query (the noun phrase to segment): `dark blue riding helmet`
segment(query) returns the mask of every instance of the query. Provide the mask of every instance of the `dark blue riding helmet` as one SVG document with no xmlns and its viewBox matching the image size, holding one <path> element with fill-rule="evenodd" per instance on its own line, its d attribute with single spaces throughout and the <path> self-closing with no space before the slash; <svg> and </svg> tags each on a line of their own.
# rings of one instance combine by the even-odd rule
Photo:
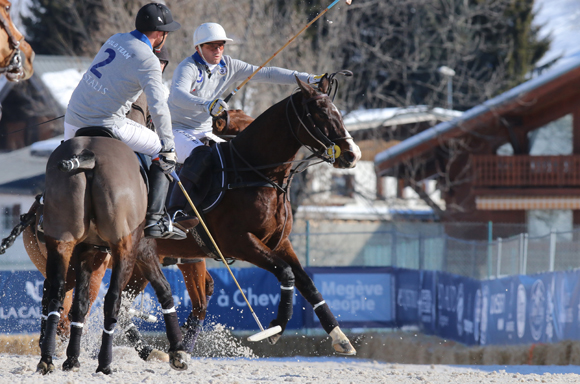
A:
<svg viewBox="0 0 580 384">
<path fill-rule="evenodd" d="M 178 22 L 174 21 L 170 10 L 166 5 L 159 3 L 149 3 L 142 7 L 137 14 L 135 24 L 136 29 L 141 32 L 156 31 L 161 31 L 170 32 L 178 30 L 181 26 Z"/>
</svg>

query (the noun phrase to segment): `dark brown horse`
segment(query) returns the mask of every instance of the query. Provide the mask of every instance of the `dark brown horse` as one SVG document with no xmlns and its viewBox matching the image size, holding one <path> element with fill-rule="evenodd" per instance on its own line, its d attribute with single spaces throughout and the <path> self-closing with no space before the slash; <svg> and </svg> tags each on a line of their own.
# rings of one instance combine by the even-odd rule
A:
<svg viewBox="0 0 580 384">
<path fill-rule="evenodd" d="M 332 338 L 332 344 L 336 352 L 352 356 L 356 351 L 343 333 L 330 309 L 300 264 L 288 237 L 292 228 L 292 216 L 288 193 L 288 186 L 292 173 L 292 163 L 301 147 L 307 147 L 317 159 L 330 163 L 337 168 L 353 168 L 362 155 L 344 126 L 341 115 L 327 94 L 329 83 L 325 78 L 320 85 L 321 93 L 297 79 L 299 91 L 267 110 L 231 141 L 220 144 L 226 157 L 230 180 L 236 176 L 241 179 L 240 188 L 227 190 L 221 202 L 206 215 L 206 222 L 223 254 L 230 258 L 249 262 L 274 274 L 281 283 L 281 296 L 277 316 L 269 325 L 285 328 L 292 315 L 292 301 L 294 285 L 312 306 L 324 329 Z M 206 255 L 194 239 L 190 236 L 182 241 L 157 240 L 158 249 L 163 249 L 164 255 L 182 259 L 205 257 Z M 269 337 L 270 343 L 275 343 L 281 335 Z"/>
<path fill-rule="evenodd" d="M 7 0 L 0 0 L 0 74 L 5 74 L 7 79 L 14 82 L 29 79 L 33 73 L 33 68 L 34 52 L 28 43 L 25 41 L 23 36 L 14 25 L 9 14 L 11 3 Z"/>
<path fill-rule="evenodd" d="M 66 361 L 62 364 L 65 371 L 79 368 L 80 343 L 84 322 L 90 306 L 89 289 L 92 273 L 105 262 L 105 254 L 101 251 L 106 247 L 111 254 L 112 270 L 110 285 L 104 301 L 104 325 L 97 372 L 110 373 L 112 358 L 112 339 L 121 302 L 121 292 L 128 282 L 133 272 L 137 257 L 137 250 L 142 237 L 147 201 L 146 187 L 141 177 L 136 156 L 127 145 L 117 140 L 106 137 L 76 137 L 62 143 L 51 155 L 47 163 L 44 214 L 44 232 L 47 253 L 46 276 L 43 299 L 43 314 L 46 318 L 41 329 L 41 359 L 37 368 L 43 375 L 54 370 L 52 359 L 55 351 L 55 337 L 65 298 L 67 275 L 72 264 L 75 274 L 75 292 L 71 312 L 71 329 Z M 173 300 L 168 282 L 160 271 L 159 264 L 155 263 L 158 267 L 157 275 L 150 274 L 146 276 L 150 280 L 162 306 L 170 347 L 170 363 L 172 368 L 180 370 L 187 369 L 186 357 Z"/>
</svg>

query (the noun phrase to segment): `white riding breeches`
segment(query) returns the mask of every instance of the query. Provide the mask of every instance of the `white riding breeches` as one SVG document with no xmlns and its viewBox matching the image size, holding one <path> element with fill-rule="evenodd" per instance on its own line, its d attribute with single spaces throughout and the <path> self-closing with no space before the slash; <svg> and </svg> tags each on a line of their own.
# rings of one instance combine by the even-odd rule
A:
<svg viewBox="0 0 580 384">
<path fill-rule="evenodd" d="M 144 126 L 129 119 L 125 119 L 123 126 L 114 125 L 110 127 L 115 134 L 134 151 L 148 155 L 155 158 L 162 148 L 161 142 L 158 135 L 153 131 Z M 64 136 L 65 140 L 72 138 L 80 127 L 73 126 L 64 122 Z"/>
<path fill-rule="evenodd" d="M 195 148 L 205 144 L 201 141 L 204 137 L 210 139 L 216 142 L 223 142 L 226 141 L 214 135 L 211 131 L 197 132 L 195 130 L 177 129 L 173 130 L 177 160 L 178 163 L 183 164 L 185 160 Z"/>
</svg>

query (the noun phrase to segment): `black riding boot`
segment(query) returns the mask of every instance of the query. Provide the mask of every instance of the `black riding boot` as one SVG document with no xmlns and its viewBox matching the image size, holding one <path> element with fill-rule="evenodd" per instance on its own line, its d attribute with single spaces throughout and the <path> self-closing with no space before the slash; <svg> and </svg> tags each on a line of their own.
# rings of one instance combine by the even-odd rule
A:
<svg viewBox="0 0 580 384">
<path fill-rule="evenodd" d="M 168 178 L 163 172 L 157 161 L 153 161 L 148 172 L 149 185 L 148 204 L 145 227 L 145 237 L 150 238 L 162 238 L 179 240 L 186 238 L 186 234 L 179 229 L 174 227 L 171 222 L 165 214 L 165 202 L 170 182 Z"/>
<path fill-rule="evenodd" d="M 196 156 L 191 156 L 186 159 L 179 174 L 180 180 L 186 191 L 192 196 L 195 190 L 195 195 L 201 197 L 199 192 L 203 192 L 204 189 L 207 194 L 209 187 L 209 177 L 211 161 L 211 148 L 206 146 L 195 148 Z M 172 216 L 179 210 L 190 211 L 190 207 L 186 198 L 180 187 L 175 187 L 172 191 L 168 206 L 168 210 Z"/>
</svg>

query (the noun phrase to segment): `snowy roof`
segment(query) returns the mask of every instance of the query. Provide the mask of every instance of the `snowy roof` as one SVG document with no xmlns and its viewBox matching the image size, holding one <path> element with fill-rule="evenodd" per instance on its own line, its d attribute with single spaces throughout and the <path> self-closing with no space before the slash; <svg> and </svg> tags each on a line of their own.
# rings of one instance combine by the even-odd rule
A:
<svg viewBox="0 0 580 384">
<path fill-rule="evenodd" d="M 344 116 L 343 120 L 346 127 L 349 131 L 377 128 L 383 126 L 390 126 L 430 121 L 447 121 L 461 115 L 464 112 L 438 108 L 430 108 L 426 106 L 413 106 L 405 108 L 390 108 L 359 110 L 353 111 Z"/>
<path fill-rule="evenodd" d="M 499 108 L 519 100 L 521 105 L 525 96 L 539 89 L 561 77 L 580 69 L 580 56 L 579 56 L 569 60 L 566 64 L 548 70 L 544 73 L 534 78 L 467 111 L 460 116 L 450 121 L 444 122 L 437 125 L 407 139 L 398 144 L 387 149 L 379 153 L 375 156 L 375 164 L 381 168 L 386 169 L 401 156 L 408 156 L 413 152 L 418 151 L 429 143 L 438 141 L 445 135 L 454 132 L 458 129 L 465 133 L 470 129 L 467 123 L 490 114 L 494 116 L 500 114 Z"/>
</svg>

